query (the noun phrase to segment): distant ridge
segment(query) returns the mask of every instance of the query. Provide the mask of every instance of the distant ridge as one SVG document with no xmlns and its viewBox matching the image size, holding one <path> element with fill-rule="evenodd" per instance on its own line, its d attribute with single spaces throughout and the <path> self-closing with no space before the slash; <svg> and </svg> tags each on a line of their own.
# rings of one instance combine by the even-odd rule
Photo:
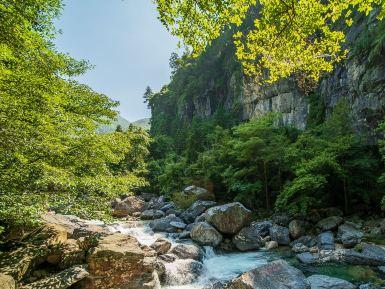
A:
<svg viewBox="0 0 385 289">
<path fill-rule="evenodd" d="M 140 127 L 146 130 L 149 130 L 150 128 L 150 118 L 143 118 L 145 119 L 141 119 L 134 122 L 132 124 L 138 127 Z"/>
<path fill-rule="evenodd" d="M 108 125 L 102 125 L 97 129 L 97 133 L 101 133 L 99 134 L 114 132 L 119 124 L 122 128 L 124 130 L 128 128 L 130 124 L 130 122 L 121 116 L 119 115 L 115 121 Z"/>
</svg>

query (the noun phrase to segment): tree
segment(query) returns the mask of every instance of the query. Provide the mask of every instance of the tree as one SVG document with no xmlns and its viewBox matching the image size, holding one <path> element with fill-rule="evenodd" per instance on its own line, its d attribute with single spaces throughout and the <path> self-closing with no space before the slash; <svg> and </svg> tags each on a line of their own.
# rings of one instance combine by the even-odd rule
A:
<svg viewBox="0 0 385 289">
<path fill-rule="evenodd" d="M 136 169 L 128 170 L 112 170 L 113 166 L 122 162 L 126 156 L 136 150 L 137 145 L 129 134 L 116 133 L 99 135 L 94 132 L 98 124 L 106 124 L 116 117 L 115 108 L 118 104 L 104 95 L 94 92 L 90 88 L 75 81 L 74 77 L 83 73 L 89 69 L 89 65 L 84 61 L 77 61 L 66 54 L 58 53 L 52 41 L 55 35 L 53 20 L 61 11 L 62 5 L 61 0 L 29 0 L 21 1 L 5 0 L 0 3 L 0 150 L 0 224 L 6 227 L 19 224 L 30 224 L 38 221 L 40 214 L 46 210 L 51 209 L 68 213 L 76 213 L 83 217 L 104 217 L 109 210 L 108 201 L 115 196 L 132 193 L 138 188 L 145 185 L 146 181 Z"/>
<path fill-rule="evenodd" d="M 230 190 L 237 191 L 242 194 L 248 194 L 249 198 L 251 192 L 258 201 L 264 200 L 265 208 L 272 209 L 271 202 L 271 194 L 273 190 L 279 191 L 282 183 L 283 159 L 284 152 L 290 141 L 286 134 L 285 129 L 278 126 L 278 115 L 270 114 L 255 120 L 245 123 L 235 127 L 233 133 L 234 137 L 229 143 L 230 154 L 234 160 L 224 174 L 228 183 Z"/>
<path fill-rule="evenodd" d="M 243 65 L 245 73 L 264 82 L 270 83 L 289 76 L 296 76 L 304 86 L 317 82 L 324 73 L 332 71 L 334 64 L 341 61 L 348 52 L 342 47 L 345 40 L 345 34 L 336 23 L 341 20 L 350 26 L 353 22 L 353 11 L 357 10 L 361 13 L 367 15 L 375 8 L 379 7 L 378 19 L 382 20 L 385 14 L 385 0 L 334 0 L 330 1 L 314 0 L 290 0 L 286 1 L 278 0 L 232 0 L 228 1 L 216 0 L 156 0 L 161 22 L 169 29 L 172 34 L 178 37 L 188 46 L 193 48 L 193 55 L 197 56 L 215 39 L 225 30 L 232 29 L 234 34 L 237 56 Z M 249 15 L 255 21 L 250 27 L 246 24 L 246 20 Z"/>
<path fill-rule="evenodd" d="M 276 204 L 278 209 L 295 212 L 306 213 L 309 209 L 324 206 L 341 206 L 346 213 L 350 212 L 351 203 L 353 199 L 357 203 L 369 203 L 378 199 L 376 196 L 378 189 L 376 182 L 379 168 L 378 158 L 370 151 L 369 146 L 364 143 L 362 137 L 354 132 L 349 107 L 347 101 L 340 101 L 335 108 L 331 116 L 322 124 L 301 134 L 298 139 L 289 149 L 286 154 L 286 162 L 292 165 L 295 177 L 287 183 L 278 197 Z"/>
<path fill-rule="evenodd" d="M 123 132 L 123 128 L 122 127 L 120 124 L 118 124 L 115 131 L 118 132 Z"/>
<path fill-rule="evenodd" d="M 150 107 L 150 103 L 152 98 L 154 95 L 154 94 L 151 88 L 149 87 L 151 86 L 147 86 L 145 92 L 143 96 L 145 104 L 146 103 L 148 103 L 149 108 Z"/>
</svg>

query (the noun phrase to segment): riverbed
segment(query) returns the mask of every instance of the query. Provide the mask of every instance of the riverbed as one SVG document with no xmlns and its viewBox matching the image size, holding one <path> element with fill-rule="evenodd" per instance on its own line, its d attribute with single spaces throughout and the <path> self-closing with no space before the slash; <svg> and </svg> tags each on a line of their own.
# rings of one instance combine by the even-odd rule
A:
<svg viewBox="0 0 385 289">
<path fill-rule="evenodd" d="M 263 250 L 248 252 L 228 252 L 216 251 L 210 247 L 203 247 L 204 253 L 203 266 L 204 264 L 204 271 L 196 281 L 186 284 L 189 276 L 176 268 L 179 264 L 166 264 L 167 276 L 167 280 L 166 285 L 161 289 L 201 289 L 206 285 L 210 284 L 217 281 L 225 282 L 234 278 L 243 273 L 277 259 L 284 259 L 296 267 L 302 270 L 306 275 L 321 274 L 344 279 L 357 284 L 368 282 L 381 283 L 381 278 L 376 271 L 369 267 L 361 266 L 344 266 L 340 265 L 314 266 L 305 266 L 298 263 L 294 256 L 288 248 L 281 248 L 275 251 L 267 251 Z M 171 234 L 154 233 L 149 226 L 147 222 L 139 221 L 134 221 L 114 224 L 109 227 L 111 231 L 119 232 L 133 236 L 142 244 L 148 246 L 155 242 L 160 236 L 166 238 L 174 244 L 178 244 Z M 189 242 L 188 240 L 183 242 Z"/>
</svg>

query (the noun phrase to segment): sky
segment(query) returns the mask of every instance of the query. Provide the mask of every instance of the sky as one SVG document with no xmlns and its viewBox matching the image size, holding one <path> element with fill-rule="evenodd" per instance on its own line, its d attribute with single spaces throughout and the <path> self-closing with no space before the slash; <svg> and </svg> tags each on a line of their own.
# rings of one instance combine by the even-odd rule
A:
<svg viewBox="0 0 385 289">
<path fill-rule="evenodd" d="M 172 52 L 177 50 L 177 39 L 171 36 L 158 20 L 155 6 L 151 0 L 64 0 L 65 6 L 61 17 L 56 22 L 56 27 L 62 31 L 55 41 L 59 51 L 68 53 L 76 59 L 85 59 L 95 66 L 95 68 L 79 78 L 80 82 L 87 84 L 96 91 L 107 95 L 112 99 L 120 102 L 120 114 L 129 121 L 133 121 L 151 116 L 142 97 L 148 84 L 155 92 L 170 81 L 169 59 Z"/>
</svg>

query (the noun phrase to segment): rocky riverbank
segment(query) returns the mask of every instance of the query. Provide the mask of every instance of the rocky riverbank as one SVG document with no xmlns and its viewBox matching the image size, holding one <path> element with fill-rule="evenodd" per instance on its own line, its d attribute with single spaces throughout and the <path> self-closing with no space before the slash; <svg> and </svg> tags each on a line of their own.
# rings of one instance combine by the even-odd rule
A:
<svg viewBox="0 0 385 289">
<path fill-rule="evenodd" d="M 222 252 L 255 252 L 274 252 L 281 247 L 289 248 L 300 264 L 315 266 L 327 264 L 364 265 L 384 276 L 385 250 L 382 246 L 369 242 L 369 238 L 381 239 L 385 232 L 385 223 L 383 219 L 364 220 L 354 217 L 343 217 L 339 209 L 326 209 L 304 217 L 276 214 L 267 219 L 256 220 L 252 212 L 239 203 L 217 204 L 206 190 L 192 186 L 185 190 L 186 198 L 194 195 L 197 200 L 186 210 L 180 210 L 174 203 L 166 201 L 163 197 L 147 195 L 112 201 L 113 214 L 122 220 L 116 225 L 109 226 L 83 220 L 76 217 L 49 213 L 44 216 L 44 224 L 37 229 L 24 231 L 19 228 L 9 233 L 4 247 L 5 251 L 0 256 L 0 289 L 23 288 L 29 289 L 52 288 L 105 289 L 109 288 L 144 289 L 157 289 L 163 286 L 181 286 L 195 283 L 209 270 L 208 255 L 213 248 Z M 255 288 L 310 288 L 315 289 L 358 288 L 364 289 L 381 288 L 381 279 L 375 284 L 364 283 L 356 284 L 340 279 L 318 274 L 305 274 L 282 259 L 270 262 L 266 259 L 255 267 L 238 265 L 242 274 L 235 278 L 231 275 L 227 278 L 215 275 L 204 281 L 207 289 L 228 288 L 232 289 Z M 125 227 L 131 228 L 131 222 L 146 222 L 151 230 L 149 240 L 139 242 Z"/>
</svg>

